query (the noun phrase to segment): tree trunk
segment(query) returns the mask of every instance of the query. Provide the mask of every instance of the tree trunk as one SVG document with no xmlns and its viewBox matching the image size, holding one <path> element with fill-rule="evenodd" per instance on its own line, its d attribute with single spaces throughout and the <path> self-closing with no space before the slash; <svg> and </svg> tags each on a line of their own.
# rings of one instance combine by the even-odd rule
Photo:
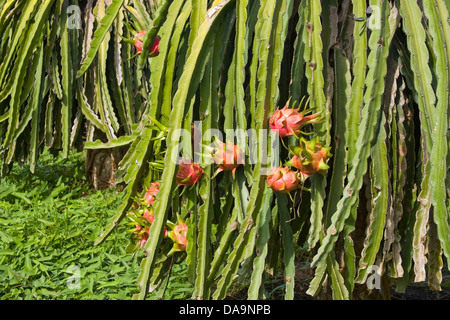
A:
<svg viewBox="0 0 450 320">
<path fill-rule="evenodd" d="M 86 150 L 86 157 L 85 174 L 87 179 L 93 186 L 97 190 L 102 190 L 115 187 L 117 182 L 116 177 L 119 162 L 120 162 L 124 154 L 122 150 L 117 148 L 112 149 Z"/>
</svg>

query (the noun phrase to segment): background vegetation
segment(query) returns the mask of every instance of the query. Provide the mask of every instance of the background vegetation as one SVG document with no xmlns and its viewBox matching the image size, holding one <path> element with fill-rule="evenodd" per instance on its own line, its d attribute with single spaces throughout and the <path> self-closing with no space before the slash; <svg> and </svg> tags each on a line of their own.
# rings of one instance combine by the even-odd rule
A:
<svg viewBox="0 0 450 320">
<path fill-rule="evenodd" d="M 0 239 L 0 296 L 2 300 L 91 300 L 130 299 L 137 290 L 136 280 L 139 269 L 138 260 L 143 254 L 133 255 L 125 251 L 130 236 L 123 227 L 118 229 L 104 245 L 97 247 L 91 246 L 104 226 L 104 219 L 110 218 L 120 204 L 121 192 L 118 188 L 96 192 L 84 177 L 85 154 L 80 153 L 71 154 L 68 159 L 55 158 L 46 151 L 37 166 L 35 173 L 31 174 L 28 166 L 21 168 L 14 166 L 10 176 L 0 179 Z M 193 287 L 187 282 L 186 265 L 176 265 L 168 291 L 163 295 L 151 295 L 149 299 L 187 299 Z M 79 276 L 79 287 L 74 279 Z"/>
<path fill-rule="evenodd" d="M 105 261 L 117 272 L 129 261 L 112 256 L 135 247 L 136 241 L 124 230 L 132 209 L 153 181 L 162 182 L 152 210 L 155 218 L 135 266 L 139 263 L 135 299 L 145 299 L 157 292 L 162 298 L 170 284 L 169 271 L 186 264 L 186 279 L 193 289 L 189 296 L 196 299 L 224 299 L 237 281 L 248 281 L 247 297 L 253 299 L 265 297 L 267 280 L 273 274 L 283 273 L 285 299 L 294 299 L 298 252 L 308 251 L 314 273 L 308 289 L 309 296 L 345 299 L 371 296 L 366 284 L 374 265 L 379 268 L 382 297 L 388 297 L 392 286 L 403 293 L 411 282 L 426 282 L 432 290 L 440 290 L 450 255 L 449 209 L 450 205 L 449 101 L 450 29 L 448 0 L 328 0 L 207 1 L 189 0 L 143 1 L 139 0 L 37 1 L 0 0 L 0 161 L 2 175 L 14 177 L 14 165 L 27 162 L 34 191 L 27 191 L 20 183 L 3 191 L 6 206 L 29 205 L 15 211 L 5 210 L 8 232 L 2 231 L 2 260 L 10 259 L 14 244 L 23 242 L 28 231 L 11 222 L 32 211 L 36 222 L 29 228 L 61 228 L 61 237 L 51 241 L 70 243 L 71 232 L 90 241 L 79 249 L 91 252 L 115 242 Z M 262 134 L 277 109 L 308 97 L 311 110 L 320 113 L 323 121 L 305 126 L 306 139 L 316 139 L 333 154 L 325 174 L 314 174 L 305 181 L 304 187 L 287 195 L 270 189 L 262 172 L 274 164 L 248 159 L 250 146 L 244 144 L 247 161 L 234 172 L 217 172 L 216 164 L 201 163 L 205 174 L 193 188 L 179 187 L 176 182 L 178 164 L 171 159 L 180 154 L 178 129 L 191 130 L 193 122 L 201 123 L 202 134 L 214 129 L 256 130 L 260 143 L 254 144 L 257 154 L 274 154 L 278 137 Z M 124 186 L 119 198 L 88 192 L 83 185 L 68 186 L 64 179 L 51 182 L 51 190 L 39 178 L 38 157 L 45 148 L 68 159 L 73 149 L 85 150 L 85 177 L 97 188 Z M 32 270 L 45 269 L 47 255 L 25 250 L 4 269 L 8 282 L 20 287 L 35 281 Z M 188 224 L 187 250 L 168 255 L 172 247 L 164 238 L 165 227 L 181 220 Z M 115 199 L 116 210 L 107 216 L 95 206 L 92 214 L 102 218 L 95 225 L 91 216 L 77 215 L 84 226 L 75 230 L 70 214 L 88 205 L 91 198 L 106 206 Z M 133 34 L 146 29 L 142 53 L 137 55 Z M 161 38 L 158 57 L 150 57 L 148 50 L 158 34 Z M 276 161 L 284 164 L 292 155 L 283 147 Z M 24 275 L 14 275 L 13 265 L 24 262 Z M 99 277 L 98 287 L 111 283 L 105 273 Z M 298 140 L 292 137 L 283 140 L 284 144 L 298 146 Z M 79 202 L 73 196 L 87 191 L 89 197 Z M 130 279 L 124 274 L 121 284 L 127 287 Z M 235 144 L 235 137 L 225 134 L 224 139 Z M 132 239 L 129 245 L 119 245 L 124 238 Z M 46 270 L 47 280 L 58 276 Z"/>
</svg>

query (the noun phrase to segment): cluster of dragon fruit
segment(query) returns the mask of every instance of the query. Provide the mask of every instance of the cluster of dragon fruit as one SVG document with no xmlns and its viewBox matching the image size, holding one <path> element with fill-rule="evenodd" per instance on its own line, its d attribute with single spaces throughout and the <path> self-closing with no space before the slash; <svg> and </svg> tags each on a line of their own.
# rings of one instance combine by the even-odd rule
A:
<svg viewBox="0 0 450 320">
<path fill-rule="evenodd" d="M 326 162 L 331 156 L 331 147 L 324 147 L 316 136 L 309 141 L 304 137 L 305 133 L 301 130 L 305 125 L 321 122 L 318 118 L 321 113 L 317 113 L 307 116 L 305 115 L 311 111 L 307 109 L 300 111 L 300 106 L 298 109 L 290 108 L 286 105 L 284 108 L 276 110 L 270 119 L 269 124 L 273 130 L 277 130 L 281 139 L 294 136 L 298 140 L 298 145 L 290 146 L 289 151 L 292 156 L 283 166 L 273 168 L 267 178 L 267 184 L 275 191 L 289 194 L 292 191 L 298 188 L 304 183 L 306 179 L 317 173 L 324 174 L 329 167 Z"/>
<path fill-rule="evenodd" d="M 266 179 L 268 185 L 273 191 L 288 194 L 302 187 L 307 179 L 315 174 L 324 174 L 329 167 L 326 161 L 332 156 L 330 152 L 331 147 L 324 147 L 316 136 L 309 141 L 304 137 L 311 135 L 302 131 L 305 126 L 320 122 L 320 113 L 309 114 L 312 110 L 289 107 L 289 101 L 282 109 L 278 108 L 270 118 L 269 123 L 272 130 L 277 132 L 281 140 L 290 137 L 295 137 L 296 144 L 287 147 L 290 156 L 289 160 L 279 167 L 272 168 Z M 133 221 L 139 221 L 132 230 L 141 247 L 148 241 L 150 228 L 155 219 L 153 209 L 160 186 L 160 182 L 156 181 L 151 183 L 150 187 L 146 190 L 138 201 L 131 207 L 129 214 Z M 223 171 L 231 171 L 234 178 L 236 169 L 241 165 L 245 164 L 245 153 L 239 146 L 229 142 L 215 141 L 216 146 L 211 154 L 217 167 L 215 175 Z M 188 225 L 179 216 L 176 223 L 168 221 L 164 229 L 164 238 L 168 238 L 174 243 L 169 255 L 179 251 L 185 251 L 188 243 L 187 238 Z M 178 163 L 178 170 L 176 176 L 176 181 L 179 187 L 191 188 L 199 183 L 205 171 L 200 164 L 190 161 Z M 146 32 L 138 32 L 132 42 L 135 46 L 138 54 L 142 53 L 143 38 Z M 149 50 L 149 57 L 156 57 L 159 53 L 160 36 L 156 36 Z"/>
</svg>

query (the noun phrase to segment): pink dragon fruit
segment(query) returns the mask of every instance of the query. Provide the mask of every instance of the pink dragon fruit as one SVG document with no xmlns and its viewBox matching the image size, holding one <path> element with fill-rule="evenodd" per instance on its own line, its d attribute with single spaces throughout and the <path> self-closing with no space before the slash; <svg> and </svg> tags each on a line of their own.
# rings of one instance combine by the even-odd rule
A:
<svg viewBox="0 0 450 320">
<path fill-rule="evenodd" d="M 149 204 L 150 205 L 154 204 L 155 200 L 155 198 L 159 190 L 160 186 L 160 182 L 153 182 L 149 188 L 146 192 L 144 196 L 144 200 L 145 204 Z"/>
<path fill-rule="evenodd" d="M 306 116 L 304 115 L 309 111 L 307 110 L 299 111 L 300 108 L 296 109 L 290 108 L 286 105 L 284 108 L 276 110 L 269 121 L 269 124 L 273 131 L 278 131 L 279 135 L 281 138 L 294 135 L 296 136 L 300 134 L 303 127 L 308 124 L 315 123 L 319 122 L 319 120 L 315 120 L 319 115 L 321 113 L 317 113 Z"/>
<path fill-rule="evenodd" d="M 204 172 L 204 171 L 200 165 L 195 163 L 187 163 L 181 162 L 179 165 L 178 171 L 176 177 L 176 178 L 178 185 L 188 186 L 192 186 L 193 185 L 200 179 Z"/>
<path fill-rule="evenodd" d="M 294 171 L 287 167 L 274 167 L 271 171 L 267 177 L 267 183 L 270 188 L 275 191 L 287 194 L 294 190 L 298 188 L 299 183 L 301 182 L 301 178 L 298 172 Z"/>
<path fill-rule="evenodd" d="M 177 225 L 174 226 L 173 229 L 168 232 L 168 235 L 170 239 L 174 242 L 173 248 L 172 248 L 171 252 L 181 251 L 185 251 L 188 243 L 187 236 L 188 227 L 185 222 L 179 220 Z"/>
<path fill-rule="evenodd" d="M 217 148 L 215 148 L 214 159 L 215 162 L 218 166 L 218 172 L 223 171 L 230 171 L 230 170 L 234 173 L 238 166 L 244 163 L 244 153 L 240 147 L 229 142 L 226 143 L 222 142 L 217 142 Z"/>
<path fill-rule="evenodd" d="M 300 147 L 294 147 L 292 151 L 293 151 L 294 155 L 292 159 L 285 163 L 285 165 L 290 166 L 297 168 L 304 177 L 309 177 L 315 173 L 319 173 L 324 174 L 329 167 L 326 162 L 332 155 L 330 154 L 331 147 L 323 147 L 316 137 L 309 142 L 302 138 L 300 141 Z"/>
<path fill-rule="evenodd" d="M 136 32 L 134 40 L 134 44 L 138 53 L 138 54 L 142 53 L 143 47 L 143 39 L 146 33 L 146 31 L 141 31 L 137 33 Z M 149 57 L 155 57 L 159 55 L 159 44 L 161 39 L 159 35 L 156 35 L 152 44 L 149 50 Z"/>
</svg>

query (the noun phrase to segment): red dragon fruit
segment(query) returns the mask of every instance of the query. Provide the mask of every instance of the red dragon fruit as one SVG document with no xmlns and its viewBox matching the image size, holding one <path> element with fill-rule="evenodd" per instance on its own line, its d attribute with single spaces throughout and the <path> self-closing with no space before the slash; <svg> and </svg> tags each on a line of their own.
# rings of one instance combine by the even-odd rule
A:
<svg viewBox="0 0 450 320">
<path fill-rule="evenodd" d="M 217 148 L 215 148 L 214 159 L 215 163 L 219 166 L 217 172 L 224 171 L 230 171 L 234 174 L 237 167 L 244 163 L 244 153 L 240 147 L 229 142 L 226 143 L 218 141 L 217 144 Z"/>
<path fill-rule="evenodd" d="M 320 113 L 317 113 L 306 116 L 305 115 L 309 110 L 304 110 L 299 113 L 300 107 L 297 109 L 287 107 L 289 101 L 284 108 L 276 110 L 269 121 L 269 124 L 273 131 L 278 131 L 281 138 L 294 135 L 296 136 L 300 134 L 303 127 L 308 124 L 320 122 L 316 119 Z"/>
<path fill-rule="evenodd" d="M 148 190 L 146 192 L 144 196 L 144 200 L 145 204 L 153 205 L 155 201 L 156 198 L 155 198 L 159 190 L 160 186 L 160 182 L 152 182 Z"/>
<path fill-rule="evenodd" d="M 175 252 L 180 251 L 185 251 L 187 247 L 188 242 L 187 238 L 188 226 L 183 220 L 179 219 L 176 225 L 172 223 L 168 223 L 168 224 L 171 229 L 171 230 L 167 232 L 168 237 L 174 242 L 173 246 L 169 254 L 169 255 Z"/>
<path fill-rule="evenodd" d="M 135 34 L 134 42 L 133 42 L 135 46 L 138 53 L 138 54 L 142 53 L 143 47 L 143 39 L 146 33 L 146 31 L 141 31 Z M 156 35 L 151 46 L 149 50 L 149 57 L 155 57 L 159 55 L 159 44 L 161 39 L 159 35 Z"/>
<path fill-rule="evenodd" d="M 179 164 L 179 168 L 177 173 L 176 178 L 178 185 L 188 186 L 192 186 L 193 185 L 200 179 L 204 172 L 204 171 L 200 165 L 196 163 L 186 163 L 182 162 Z"/>
<path fill-rule="evenodd" d="M 269 187 L 276 191 L 283 193 L 289 193 L 294 190 L 298 188 L 299 183 L 301 182 L 301 178 L 298 172 L 294 171 L 287 167 L 274 167 L 271 171 L 267 177 L 267 183 Z"/>
<path fill-rule="evenodd" d="M 316 137 L 309 142 L 302 138 L 300 141 L 300 146 L 292 148 L 292 151 L 294 154 L 293 158 L 286 162 L 285 165 L 294 167 L 298 169 L 305 178 L 309 177 L 315 173 L 319 173 L 324 174 L 329 167 L 326 162 L 332 155 L 330 154 L 331 147 L 323 147 Z"/>
</svg>

